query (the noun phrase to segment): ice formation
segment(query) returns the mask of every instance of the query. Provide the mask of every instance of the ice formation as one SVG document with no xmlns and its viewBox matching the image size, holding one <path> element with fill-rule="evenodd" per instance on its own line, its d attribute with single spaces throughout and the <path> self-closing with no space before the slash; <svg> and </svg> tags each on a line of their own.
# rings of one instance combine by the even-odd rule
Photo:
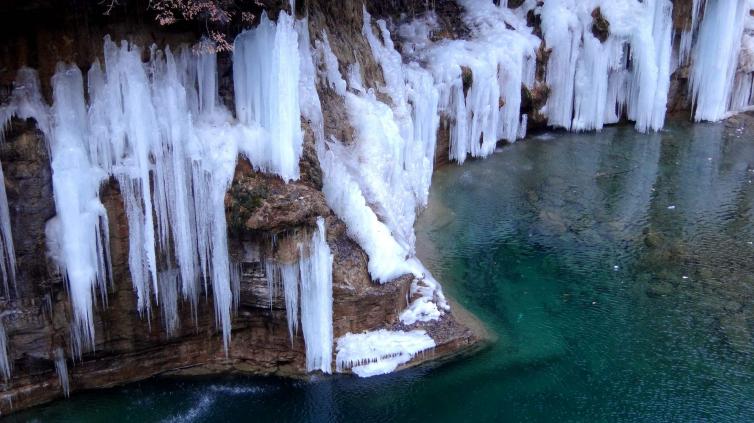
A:
<svg viewBox="0 0 754 423">
<path fill-rule="evenodd" d="M 0 315 L 0 373 L 5 381 L 6 382 L 10 381 L 11 373 L 11 363 L 8 356 L 9 352 L 8 345 L 8 339 L 6 333 L 4 324 L 2 319 L 2 315 Z"/>
<path fill-rule="evenodd" d="M 409 298 L 415 298 L 399 316 L 399 320 L 406 325 L 410 325 L 420 322 L 425 322 L 433 320 L 438 320 L 445 312 L 451 310 L 440 285 L 431 274 L 417 259 L 413 259 L 414 265 L 422 270 L 421 276 L 415 276 L 410 287 Z"/>
<path fill-rule="evenodd" d="M 94 346 L 93 293 L 96 287 L 102 293 L 106 292 L 107 283 L 111 276 L 109 254 L 104 253 L 109 247 L 108 223 L 106 211 L 99 198 L 99 189 L 106 176 L 106 172 L 89 161 L 87 112 L 85 103 L 82 74 L 77 67 L 60 64 L 53 79 L 52 135 L 49 140 L 51 157 L 53 191 L 57 215 L 47 223 L 46 236 L 51 255 L 68 282 L 73 318 L 71 329 L 73 351 L 78 355 Z"/>
<path fill-rule="evenodd" d="M 194 55 L 185 47 L 175 56 L 169 48 L 163 52 L 152 49 L 150 62 L 142 63 L 140 49 L 124 42 L 119 46 L 105 38 L 105 67 L 95 63 L 89 71 L 88 82 L 90 103 L 88 113 L 88 136 L 92 167 L 113 176 L 118 180 L 129 225 L 129 267 L 140 313 L 149 316 L 152 299 L 158 304 L 163 300 L 163 315 L 169 334 L 177 329 L 177 274 L 170 269 L 177 265 L 182 295 L 196 309 L 199 278 L 211 279 L 218 326 L 222 328 L 225 348 L 229 343 L 231 306 L 230 267 L 227 249 L 224 195 L 232 180 L 239 144 L 253 141 L 257 135 L 255 128 L 231 124 L 231 115 L 217 101 L 216 71 L 214 54 Z M 158 254 L 164 255 L 168 262 L 168 271 L 158 272 Z M 83 93 L 77 93 L 83 103 Z"/>
<path fill-rule="evenodd" d="M 705 1 L 703 18 L 699 27 L 697 40 L 692 53 L 693 62 L 690 73 L 690 81 L 694 112 L 693 116 L 695 121 L 707 120 L 712 121 L 723 119 L 729 111 L 741 109 L 748 104 L 751 90 L 751 65 L 743 63 L 749 75 L 736 76 L 739 65 L 739 56 L 751 54 L 751 40 L 748 33 L 744 39 L 744 24 L 751 21 L 749 11 L 754 5 L 750 0 L 730 0 L 728 1 Z M 741 49 L 743 40 L 745 49 Z"/>
<path fill-rule="evenodd" d="M 10 287 L 16 287 L 15 280 L 15 272 L 16 268 L 15 259 L 15 255 L 9 211 L 3 169 L 0 163 L 0 273 L 2 277 L 4 292 L 8 298 L 10 295 Z"/>
<path fill-rule="evenodd" d="M 754 16 L 748 15 L 745 19 L 744 33 L 741 43 L 741 47 L 738 59 L 738 67 L 734 81 L 733 90 L 729 108 L 733 111 L 740 111 L 748 109 L 754 104 Z"/>
<path fill-rule="evenodd" d="M 395 49 L 385 20 L 375 21 L 381 35 L 374 34 L 371 16 L 364 10 L 363 33 L 377 62 L 385 74 L 385 86 L 379 88 L 391 98 L 390 106 L 379 100 L 373 90 L 365 89 L 358 66 L 351 67 L 347 84 L 343 79 L 325 33 L 317 45 L 322 80 L 344 98 L 355 135 L 355 142 L 348 147 L 335 140 L 318 151 L 323 171 L 323 191 L 330 207 L 346 222 L 349 234 L 367 252 L 369 272 L 374 280 L 384 283 L 406 274 L 413 274 L 412 294 L 419 294 L 400 318 L 407 324 L 436 319 L 448 308 L 440 286 L 414 256 L 415 235 L 413 229 L 416 213 L 426 205 L 433 167 L 437 131 L 439 124 L 439 93 L 431 73 L 423 69 L 415 62 L 404 63 L 400 55 Z"/>
<path fill-rule="evenodd" d="M 277 287 L 282 286 L 285 300 L 289 336 L 292 343 L 300 324 L 305 342 L 307 371 L 319 370 L 325 373 L 331 373 L 332 348 L 333 342 L 332 315 L 332 271 L 333 257 L 326 240 L 325 218 L 318 217 L 316 229 L 307 243 L 298 243 L 295 260 L 287 263 L 266 259 L 266 274 L 271 295 Z"/>
<path fill-rule="evenodd" d="M 59 347 L 54 350 L 54 358 L 55 366 L 59 381 L 61 387 L 63 391 L 65 397 L 68 397 L 70 392 L 70 387 L 68 369 L 66 360 L 64 352 L 62 348 Z"/>
<path fill-rule="evenodd" d="M 281 12 L 277 23 L 270 21 L 264 13 L 257 28 L 242 33 L 235 40 L 233 57 L 236 112 L 239 121 L 246 124 L 254 122 L 260 125 L 264 132 L 261 141 L 252 145 L 248 155 L 257 170 L 279 174 L 286 180 L 299 179 L 299 161 L 302 151 L 303 137 L 300 124 L 299 91 L 299 59 L 298 34 L 294 27 L 293 17 Z M 258 60 L 264 56 L 269 60 Z"/>
<path fill-rule="evenodd" d="M 468 157 L 486 157 L 493 152 L 498 140 L 514 141 L 525 134 L 526 118 L 520 115 L 522 85 L 531 88 L 534 82 L 536 50 L 540 41 L 526 25 L 525 19 L 503 5 L 497 6 L 491 2 L 482 0 L 462 0 L 458 2 L 466 9 L 463 18 L 473 33 L 470 40 L 443 40 L 436 43 L 430 42 L 429 35 L 436 23 L 434 16 L 429 16 L 404 25 L 400 29 L 400 35 L 408 42 L 408 54 L 427 65 L 433 76 L 439 92 L 439 110 L 446 116 L 450 126 L 450 147 L 449 158 L 462 163 Z"/>
<path fill-rule="evenodd" d="M 618 122 L 623 114 L 635 123 L 636 129 L 642 132 L 661 129 L 664 123 L 671 68 L 672 3 L 668 0 L 649 0 L 642 2 L 630 0 L 547 0 L 541 8 L 542 30 L 546 47 L 552 50 L 547 65 L 546 82 L 550 90 L 545 110 L 550 125 L 578 131 L 600 129 L 606 124 Z M 591 31 L 597 10 L 610 23 L 606 41 L 600 41 Z"/>
<path fill-rule="evenodd" d="M 372 32 L 370 16 L 365 12 L 363 31 L 378 61 L 384 67 L 398 74 L 388 81 L 386 89 L 396 103 L 397 112 L 376 98 L 375 92 L 364 90 L 359 71 L 351 72 L 349 83 L 352 91 L 343 90 L 346 84 L 340 73 L 326 37 L 317 46 L 321 54 L 327 82 L 343 95 L 357 139 L 351 146 L 344 146 L 338 140 L 328 143 L 328 148 L 320 147 L 320 162 L 323 169 L 323 191 L 330 207 L 346 222 L 350 234 L 369 255 L 368 269 L 373 279 L 385 283 L 407 273 L 418 273 L 419 269 L 407 260 L 412 252 L 414 239 L 413 228 L 417 207 L 426 202 L 436 134 L 432 133 L 428 139 L 415 138 L 412 112 L 418 108 L 408 108 L 402 62 L 391 44 L 383 45 Z M 387 30 L 382 21 L 383 32 Z"/>
<path fill-rule="evenodd" d="M 41 96 L 41 92 L 39 88 L 39 80 L 36 71 L 24 67 L 18 71 L 13 90 L 8 104 L 0 106 L 0 142 L 4 142 L 4 136 L 7 126 L 13 117 L 23 119 L 34 118 L 39 128 L 47 135 L 50 130 L 49 113 L 48 108 Z M 5 296 L 10 296 L 10 287 L 15 288 L 16 270 L 15 255 L 7 196 L 2 166 L 0 163 L 0 273 L 2 277 L 4 292 Z"/>
<path fill-rule="evenodd" d="M 276 173 L 287 180 L 297 179 L 302 139 L 298 99 L 299 79 L 298 34 L 289 15 L 283 13 L 276 24 L 264 17 L 259 27 L 241 34 L 236 41 L 235 68 L 238 122 L 218 100 L 216 59 L 213 53 L 196 54 L 186 47 L 178 51 L 150 49 L 150 60 L 143 64 L 141 49 L 124 42 L 118 46 L 107 37 L 104 44 L 104 65 L 95 62 L 88 73 L 86 97 L 83 76 L 76 66 L 60 65 L 53 79 L 54 101 L 50 109 L 43 103 L 34 71 L 22 69 L 11 102 L 0 110 L 3 126 L 14 116 L 36 118 L 47 139 L 51 153 L 57 216 L 49 221 L 46 233 L 50 255 L 68 280 L 73 312 L 72 336 L 75 355 L 94 347 L 93 292 L 99 291 L 104 305 L 110 273 L 107 215 L 98 196 L 101 183 L 111 176 L 118 180 L 129 225 L 129 267 L 140 313 L 149 318 L 152 303 L 160 304 L 168 335 L 178 329 L 177 306 L 179 293 L 195 310 L 202 280 L 207 291 L 211 282 L 218 327 L 222 329 L 226 351 L 229 343 L 231 310 L 234 304 L 233 290 L 239 278 L 228 257 L 224 197 L 232 179 L 239 152 L 247 156 L 256 169 Z M 13 270 L 12 244 L 4 243 L 7 269 Z M 0 225 L 6 242 L 10 232 L 0 206 Z"/>
<path fill-rule="evenodd" d="M 434 340 L 426 334 L 425 330 L 415 330 L 407 332 L 401 331 L 390 331 L 383 329 L 376 331 L 357 334 L 348 333 L 337 340 L 336 368 L 338 372 L 349 370 L 361 377 L 367 377 L 389 373 L 395 370 L 399 366 L 409 362 L 415 356 L 421 352 L 434 348 L 436 345 Z"/>
<path fill-rule="evenodd" d="M 703 0 L 692 0 L 691 17 L 690 26 L 681 31 L 680 39 L 677 56 L 677 63 L 679 66 L 688 65 L 690 61 L 694 35 L 698 29 L 700 13 Z"/>
<path fill-rule="evenodd" d="M 332 351 L 333 346 L 332 285 L 332 271 L 333 257 L 326 240 L 325 221 L 320 216 L 317 220 L 317 228 L 310 241 L 308 255 L 304 246 L 300 246 L 301 302 L 301 323 L 306 349 L 306 355 L 307 371 L 319 370 L 325 373 L 331 373 Z"/>
</svg>

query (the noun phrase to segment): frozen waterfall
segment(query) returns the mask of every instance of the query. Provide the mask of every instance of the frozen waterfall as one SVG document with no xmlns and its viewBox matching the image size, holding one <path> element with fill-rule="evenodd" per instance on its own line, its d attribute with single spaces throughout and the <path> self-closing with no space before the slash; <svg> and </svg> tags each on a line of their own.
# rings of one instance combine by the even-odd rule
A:
<svg viewBox="0 0 754 423">
<path fill-rule="evenodd" d="M 305 246 L 300 246 L 301 302 L 301 324 L 306 347 L 306 361 L 307 371 L 319 370 L 325 373 L 331 373 L 332 351 L 333 346 L 332 283 L 332 273 L 333 257 L 326 240 L 325 221 L 320 216 L 317 220 L 317 229 L 312 236 L 309 246 L 308 255 Z"/>
<path fill-rule="evenodd" d="M 316 230 L 306 242 L 297 244 L 295 260 L 289 262 L 267 259 L 265 269 L 271 295 L 276 288 L 282 286 L 285 304 L 289 335 L 292 344 L 300 325 L 302 331 L 306 350 L 306 365 L 309 372 L 319 370 L 325 373 L 331 373 L 333 336 L 332 319 L 332 273 L 333 257 L 326 240 L 325 218 L 318 217 Z M 273 249 L 279 244 L 274 242 Z"/>
<path fill-rule="evenodd" d="M 734 86 L 744 32 L 744 23 L 751 18 L 748 13 L 754 4 L 749 0 L 730 0 L 728 1 L 706 1 L 703 18 L 700 26 L 696 44 L 692 52 L 693 62 L 690 79 L 695 121 L 716 121 L 724 118 L 731 109 L 731 101 L 735 100 L 737 106 L 748 105 L 748 97 L 744 102 L 734 94 L 734 87 L 745 93 L 748 89 L 750 97 L 751 86 Z M 751 47 L 747 37 L 747 49 Z"/>
<path fill-rule="evenodd" d="M 236 99 L 240 123 L 218 100 L 216 58 L 211 52 L 198 54 L 185 46 L 178 51 L 150 49 L 150 60 L 144 64 L 140 48 L 125 42 L 117 44 L 106 37 L 104 44 L 104 64 L 95 61 L 87 75 L 85 92 L 84 78 L 78 67 L 60 64 L 53 80 L 53 107 L 44 105 L 34 71 L 21 70 L 10 104 L 0 109 L 3 126 L 14 116 L 35 118 L 46 136 L 51 155 L 57 216 L 49 221 L 46 233 L 50 255 L 67 279 L 73 309 L 72 336 L 75 355 L 94 347 L 93 293 L 98 290 L 105 307 L 108 281 L 111 277 L 107 214 L 99 198 L 100 187 L 110 176 L 118 180 L 129 227 L 129 268 L 140 314 L 150 319 L 152 303 L 161 304 L 167 333 L 174 333 L 179 323 L 175 318 L 178 288 L 195 312 L 202 280 L 207 291 L 211 282 L 218 327 L 222 329 L 226 351 L 229 343 L 232 306 L 231 265 L 228 257 L 224 199 L 233 177 L 238 153 L 246 155 L 257 169 L 276 173 L 288 180 L 297 178 L 302 139 L 298 98 L 298 34 L 289 15 L 282 14 L 276 24 L 265 17 L 258 28 L 241 34 L 236 41 Z M 0 225 L 6 260 L 2 262 L 7 279 L 13 280 L 13 252 L 4 196 L 0 194 Z"/>
<path fill-rule="evenodd" d="M 579 131 L 600 129 L 606 124 L 617 123 L 625 113 L 629 120 L 634 120 L 637 131 L 660 130 L 664 124 L 671 69 L 672 3 L 668 0 L 647 0 L 641 3 L 630 0 L 547 0 L 541 8 L 542 30 L 546 46 L 552 50 L 547 65 L 546 81 L 550 91 L 545 110 L 549 124 Z M 599 40 L 592 32 L 593 22 L 600 14 L 610 25 L 606 40 Z"/>
<path fill-rule="evenodd" d="M 247 124 L 254 122 L 262 128 L 263 133 L 261 141 L 252 145 L 247 153 L 251 161 L 258 170 L 279 174 L 285 180 L 294 180 L 299 178 L 299 161 L 302 151 L 303 137 L 300 124 L 299 90 L 299 61 L 298 34 L 294 27 L 294 20 L 289 14 L 281 13 L 277 23 L 270 21 L 264 13 L 259 25 L 254 29 L 243 32 L 235 40 L 233 58 L 236 113 L 240 122 Z"/>
</svg>

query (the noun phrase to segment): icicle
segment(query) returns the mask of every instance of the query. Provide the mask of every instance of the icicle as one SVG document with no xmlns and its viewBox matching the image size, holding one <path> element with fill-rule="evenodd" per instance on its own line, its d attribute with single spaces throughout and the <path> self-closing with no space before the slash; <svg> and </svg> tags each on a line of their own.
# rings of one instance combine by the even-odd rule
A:
<svg viewBox="0 0 754 423">
<path fill-rule="evenodd" d="M 724 118 L 731 100 L 735 74 L 738 62 L 738 56 L 743 33 L 744 19 L 748 12 L 750 5 L 748 0 L 731 0 L 727 1 L 706 1 L 703 20 L 700 25 L 698 40 L 693 52 L 693 65 L 690 74 L 690 83 L 694 109 L 694 120 L 698 122 L 703 120 L 716 121 Z"/>
<path fill-rule="evenodd" d="M 678 65 L 683 66 L 688 64 L 691 57 L 691 52 L 693 44 L 694 35 L 698 29 L 699 21 L 699 16 L 703 0 L 693 0 L 691 12 L 691 26 L 681 31 L 681 35 L 678 54 Z"/>
<path fill-rule="evenodd" d="M 296 21 L 295 28 L 298 34 L 298 41 L 300 61 L 299 80 L 299 96 L 301 116 L 308 120 L 315 137 L 315 142 L 317 146 L 321 146 L 324 142 L 324 125 L 320 99 L 317 90 L 317 70 L 314 63 L 314 56 L 309 35 L 309 27 L 307 18 Z"/>
<path fill-rule="evenodd" d="M 170 50 L 165 51 L 165 63 L 153 58 L 156 67 L 162 68 L 163 72 L 155 72 L 153 78 L 154 108 L 163 112 L 157 115 L 156 122 L 161 141 L 153 146 L 154 166 L 154 204 L 157 218 L 160 250 L 169 252 L 169 241 L 172 241 L 172 252 L 180 271 L 181 290 L 183 297 L 189 300 L 195 315 L 198 298 L 198 281 L 201 273 L 206 275 L 206 269 L 200 268 L 198 258 L 198 239 L 208 239 L 205 231 L 199 237 L 198 232 L 206 230 L 205 226 L 200 227 L 197 222 L 192 187 L 192 158 L 200 148 L 194 134 L 192 116 L 199 118 L 206 108 L 208 113 L 212 113 L 217 105 L 216 94 L 200 87 L 201 96 L 196 87 L 208 85 L 216 89 L 216 85 L 205 81 L 214 81 L 216 69 L 214 63 L 216 59 L 215 54 L 203 53 L 199 56 L 191 55 L 185 47 L 179 56 L 181 60 L 176 60 Z"/>
<path fill-rule="evenodd" d="M 672 43 L 672 3 L 668 0 L 647 0 L 644 4 L 646 8 L 643 15 L 645 20 L 641 24 L 639 29 L 634 31 L 631 37 L 631 42 L 633 65 L 632 73 L 631 92 L 628 103 L 628 117 L 635 122 L 636 129 L 641 132 L 645 132 L 650 129 L 659 131 L 664 125 L 671 71 L 670 66 Z"/>
<path fill-rule="evenodd" d="M 11 376 L 11 362 L 9 359 L 9 350 L 8 339 L 6 333 L 5 327 L 3 322 L 2 315 L 0 315 L 0 374 L 2 374 L 3 378 L 6 383 L 10 380 Z"/>
<path fill-rule="evenodd" d="M 316 41 L 316 46 L 319 57 L 321 58 L 323 71 L 322 79 L 327 81 L 327 85 L 334 90 L 338 95 L 345 96 L 347 85 L 340 72 L 337 58 L 332 51 L 326 32 L 323 30 L 321 35 L 322 39 Z"/>
<path fill-rule="evenodd" d="M 437 21 L 433 15 L 402 26 L 399 33 L 409 42 L 403 48 L 420 61 L 427 62 L 439 90 L 439 109 L 447 116 L 450 127 L 450 143 L 449 158 L 462 163 L 468 156 L 485 157 L 493 152 L 498 140 L 503 139 L 513 142 L 526 131 L 521 126 L 520 106 L 522 85 L 530 86 L 534 83 L 535 51 L 541 41 L 532 34 L 524 19 L 508 9 L 483 0 L 464 0 L 459 2 L 465 9 L 463 20 L 472 29 L 472 37 L 468 40 L 448 40 L 432 43 L 428 37 Z"/>
<path fill-rule="evenodd" d="M 106 246 L 109 242 L 107 235 L 107 214 L 98 197 L 100 186 L 105 176 L 103 172 L 91 164 L 88 157 L 86 133 L 87 129 L 82 77 L 77 67 L 60 65 L 53 79 L 53 112 L 54 120 L 51 150 L 53 187 L 57 216 L 48 222 L 46 233 L 52 257 L 57 260 L 69 284 L 69 292 L 73 311 L 72 340 L 74 353 L 80 356 L 84 349 L 92 348 L 94 343 L 93 301 L 92 297 L 95 287 L 104 293 L 107 288 L 106 282 L 109 278 L 109 257 L 105 256 Z"/>
<path fill-rule="evenodd" d="M 543 35 L 547 46 L 552 51 L 548 62 L 546 79 L 550 92 L 545 110 L 550 125 L 576 130 L 600 130 L 604 124 L 618 122 L 625 106 L 628 119 L 635 121 L 637 131 L 660 130 L 664 123 L 671 68 L 672 3 L 668 0 L 647 0 L 641 3 L 625 0 L 594 0 L 582 2 L 571 0 L 548 0 L 541 9 Z M 608 38 L 601 41 L 592 34 L 593 12 L 599 8 L 602 17 L 610 23 Z M 630 58 L 626 56 L 630 50 Z"/>
<path fill-rule="evenodd" d="M 269 20 L 266 14 L 262 15 L 260 23 L 255 29 L 243 32 L 235 39 L 233 57 L 236 112 L 240 122 L 247 125 L 258 124 L 265 132 L 265 136 L 248 147 L 246 152 L 255 169 L 280 175 L 286 181 L 299 179 L 299 162 L 302 152 L 303 137 L 300 124 L 299 87 L 299 51 L 296 33 L 291 15 L 280 13 L 277 24 Z"/>
<path fill-rule="evenodd" d="M 178 314 L 178 297 L 179 273 L 178 269 L 170 269 L 160 272 L 159 277 L 160 282 L 159 299 L 160 307 L 162 314 L 165 330 L 168 338 L 174 336 L 180 326 L 180 320 Z"/>
<path fill-rule="evenodd" d="M 276 288 L 278 284 L 277 278 L 279 278 L 277 267 L 271 260 L 268 259 L 264 261 L 265 273 L 267 283 L 269 298 L 269 305 L 271 310 L 273 306 L 274 295 Z"/>
<path fill-rule="evenodd" d="M 294 263 L 285 263 L 279 265 L 278 270 L 282 281 L 286 307 L 286 313 L 289 335 L 291 342 L 293 342 L 294 337 L 298 330 L 299 302 L 299 279 L 300 275 L 298 266 Z"/>
<path fill-rule="evenodd" d="M 236 130 L 227 126 L 207 125 L 209 126 L 197 128 L 199 137 L 204 148 L 204 168 L 194 167 L 194 184 L 198 227 L 204 228 L 207 238 L 199 237 L 200 261 L 210 268 L 216 320 L 218 327 L 222 328 L 224 346 L 227 355 L 231 333 L 231 309 L 233 305 L 230 276 L 231 266 L 228 252 L 227 225 L 225 214 L 225 195 L 232 181 L 238 152 L 237 141 L 242 135 L 236 134 Z"/>
<path fill-rule="evenodd" d="M 240 263 L 232 262 L 231 265 L 230 277 L 231 285 L 231 289 L 233 300 L 233 309 L 234 313 L 237 313 L 240 301 L 240 290 L 242 270 Z"/>
<path fill-rule="evenodd" d="M 744 32 L 738 57 L 738 64 L 729 107 L 729 110 L 735 112 L 750 109 L 754 102 L 754 17 L 750 14 L 744 18 Z M 750 2 L 749 8 L 754 8 L 754 3 Z"/>
<path fill-rule="evenodd" d="M 317 223 L 317 229 L 313 235 L 309 247 L 309 255 L 305 256 L 305 250 L 300 246 L 301 304 L 301 322 L 306 348 L 307 372 L 319 370 L 325 373 L 331 373 L 332 350 L 333 346 L 332 283 L 332 273 L 333 257 L 326 240 L 325 223 L 324 218 L 318 216 Z"/>
<path fill-rule="evenodd" d="M 22 119 L 35 118 L 38 127 L 48 139 L 51 135 L 49 113 L 49 109 L 42 99 L 39 80 L 36 71 L 28 68 L 22 68 L 18 71 L 14 84 L 14 88 L 8 104 L 0 106 L 0 142 L 4 142 L 4 137 L 7 126 L 14 116 Z M 6 191 L 3 170 L 0 163 L 0 268 L 5 296 L 10 297 L 10 287 L 16 288 L 16 260 Z"/>
<path fill-rule="evenodd" d="M 0 259 L 0 272 L 2 275 L 3 286 L 6 297 L 10 297 L 10 286 L 16 291 L 16 263 L 8 203 L 2 164 L 0 164 Z"/>
<path fill-rule="evenodd" d="M 56 371 L 58 376 L 60 385 L 65 397 L 69 397 L 70 389 L 68 368 L 63 348 L 59 347 L 54 350 L 54 359 Z"/>
<path fill-rule="evenodd" d="M 38 74 L 35 70 L 25 67 L 23 67 L 18 70 L 14 83 L 14 87 L 8 104 L 0 106 L 0 141 L 4 141 L 4 134 L 10 121 L 14 116 L 20 119 L 34 118 L 37 122 L 37 126 L 44 134 L 48 138 L 51 134 L 51 127 L 49 107 L 45 103 L 42 97 Z M 48 144 L 50 139 L 45 139 Z"/>
<path fill-rule="evenodd" d="M 307 243 L 298 245 L 298 260 L 290 263 L 278 263 L 268 259 L 265 266 L 269 290 L 273 292 L 275 286 L 282 283 L 285 303 L 289 335 L 292 344 L 299 328 L 299 309 L 301 317 L 301 326 L 306 348 L 307 371 L 321 370 L 326 373 L 331 373 L 332 345 L 332 268 L 333 258 L 326 240 L 324 219 L 320 217 L 317 220 L 317 229 Z"/>
</svg>

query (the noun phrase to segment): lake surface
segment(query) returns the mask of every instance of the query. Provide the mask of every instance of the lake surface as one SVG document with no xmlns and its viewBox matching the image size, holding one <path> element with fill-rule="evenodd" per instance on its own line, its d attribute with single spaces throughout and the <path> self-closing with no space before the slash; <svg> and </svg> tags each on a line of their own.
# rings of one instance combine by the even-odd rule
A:
<svg viewBox="0 0 754 423">
<path fill-rule="evenodd" d="M 481 319 L 498 338 L 490 348 L 471 358 L 440 366 L 427 366 L 372 379 L 337 377 L 310 383 L 269 378 L 217 378 L 197 380 L 154 380 L 96 393 L 76 393 L 73 398 L 10 417 L 9 421 L 158 421 L 369 422 L 616 421 L 754 421 L 754 139 L 730 124 L 693 125 L 677 122 L 657 134 L 639 134 L 629 127 L 614 127 L 597 134 L 546 133 L 506 147 L 488 159 L 447 166 L 435 173 L 429 208 L 421 216 L 417 227 L 420 255 L 451 296 Z"/>
</svg>

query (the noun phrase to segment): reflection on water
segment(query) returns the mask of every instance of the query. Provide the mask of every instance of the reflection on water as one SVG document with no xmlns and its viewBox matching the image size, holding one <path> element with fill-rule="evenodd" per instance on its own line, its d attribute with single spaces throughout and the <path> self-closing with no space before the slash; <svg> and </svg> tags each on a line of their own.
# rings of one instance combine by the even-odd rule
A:
<svg viewBox="0 0 754 423">
<path fill-rule="evenodd" d="M 79 394 L 72 399 L 16 416 L 15 420 L 95 421 L 114 420 L 149 421 L 354 421 L 360 423 L 394 421 L 754 421 L 754 183 L 754 141 L 720 125 L 691 125 L 679 123 L 660 133 L 641 136 L 629 128 L 610 128 L 597 135 L 550 133 L 505 148 L 487 160 L 446 167 L 436 174 L 429 206 L 418 222 L 420 253 L 451 295 L 482 319 L 500 338 L 491 348 L 473 358 L 438 367 L 424 367 L 368 380 L 338 377 L 310 383 L 270 379 L 221 379 L 186 381 L 151 381 L 101 393 Z"/>
</svg>

